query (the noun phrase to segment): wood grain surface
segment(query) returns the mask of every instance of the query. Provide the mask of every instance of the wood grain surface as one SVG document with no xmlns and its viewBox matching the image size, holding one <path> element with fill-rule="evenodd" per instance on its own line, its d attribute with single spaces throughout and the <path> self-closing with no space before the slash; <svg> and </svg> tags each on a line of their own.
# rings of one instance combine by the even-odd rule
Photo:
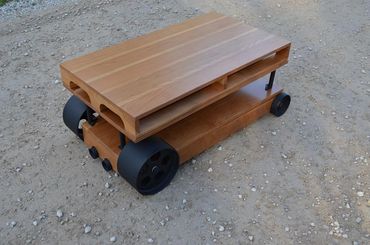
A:
<svg viewBox="0 0 370 245">
<path fill-rule="evenodd" d="M 130 40 L 66 62 L 61 65 L 62 80 L 66 87 L 90 106 L 117 129 L 135 142 L 154 134 L 205 107 L 221 99 L 251 82 L 275 70 L 288 62 L 290 43 L 286 40 L 252 27 L 232 18 L 216 13 L 209 13 L 146 35 Z"/>
</svg>

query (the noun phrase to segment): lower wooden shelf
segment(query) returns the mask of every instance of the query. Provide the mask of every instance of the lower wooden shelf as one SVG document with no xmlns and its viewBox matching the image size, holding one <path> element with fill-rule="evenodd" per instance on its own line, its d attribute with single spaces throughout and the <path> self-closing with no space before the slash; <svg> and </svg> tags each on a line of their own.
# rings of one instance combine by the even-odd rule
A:
<svg viewBox="0 0 370 245">
<path fill-rule="evenodd" d="M 157 135 L 177 150 L 180 157 L 180 162 L 183 163 L 217 143 L 237 131 L 245 127 L 270 111 L 270 109 L 273 99 L 283 90 L 275 84 L 271 90 L 265 91 L 266 79 L 261 79 L 252 83 L 238 91 L 205 108 L 162 130 Z M 107 158 L 111 163 L 114 170 L 117 171 L 117 160 L 120 152 L 119 145 L 119 131 L 102 118 L 100 118 L 95 125 L 91 126 L 87 123 L 83 123 L 84 142 L 89 147 L 96 147 L 102 159 Z"/>
</svg>

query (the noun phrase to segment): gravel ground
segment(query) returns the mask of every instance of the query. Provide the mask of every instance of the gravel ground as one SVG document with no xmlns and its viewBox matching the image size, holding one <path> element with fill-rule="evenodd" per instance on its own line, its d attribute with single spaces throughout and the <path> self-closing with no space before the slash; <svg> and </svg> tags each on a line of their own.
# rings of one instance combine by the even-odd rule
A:
<svg viewBox="0 0 370 245">
<path fill-rule="evenodd" d="M 370 12 L 370 2 L 366 0 L 351 1 L 347 0 L 308 1 L 289 0 L 273 1 L 212 0 L 135 1 L 14 1 L 0 8 L 0 114 L 0 158 L 2 169 L 0 175 L 0 243 L 15 244 L 164 244 L 370 244 L 370 183 L 369 178 L 370 146 Z M 181 21 L 210 10 L 215 10 L 292 40 L 291 62 L 277 73 L 277 80 L 292 96 L 292 106 L 282 118 L 267 116 L 200 155 L 180 169 L 171 185 L 157 195 L 142 197 L 119 176 L 105 172 L 98 161 L 90 158 L 85 147 L 63 124 L 61 117 L 62 108 L 70 95 L 60 82 L 58 65 L 65 60 Z"/>
</svg>

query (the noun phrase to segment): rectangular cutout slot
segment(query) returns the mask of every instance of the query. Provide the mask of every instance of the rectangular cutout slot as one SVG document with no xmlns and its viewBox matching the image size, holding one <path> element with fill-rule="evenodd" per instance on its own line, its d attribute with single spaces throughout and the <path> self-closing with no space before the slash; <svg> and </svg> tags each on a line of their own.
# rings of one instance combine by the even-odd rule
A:
<svg viewBox="0 0 370 245">
<path fill-rule="evenodd" d="M 124 124 L 120 116 L 119 116 L 111 110 L 108 107 L 103 104 L 101 104 L 99 110 L 100 110 L 100 114 L 113 125 L 118 129 L 121 131 L 123 131 L 125 128 Z"/>
<path fill-rule="evenodd" d="M 86 92 L 82 89 L 75 83 L 71 81 L 70 82 L 69 86 L 70 88 L 73 92 L 84 100 L 88 102 L 89 103 L 91 103 L 90 98 L 87 92 Z"/>
</svg>

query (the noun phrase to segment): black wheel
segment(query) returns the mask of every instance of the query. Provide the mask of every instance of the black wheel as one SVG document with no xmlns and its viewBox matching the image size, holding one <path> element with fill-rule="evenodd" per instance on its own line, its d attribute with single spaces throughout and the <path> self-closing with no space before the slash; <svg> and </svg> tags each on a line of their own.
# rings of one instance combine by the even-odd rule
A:
<svg viewBox="0 0 370 245">
<path fill-rule="evenodd" d="M 270 111 L 272 114 L 278 117 L 282 116 L 287 110 L 290 104 L 291 99 L 289 95 L 285 93 L 281 93 L 276 97 L 272 103 Z"/>
<path fill-rule="evenodd" d="M 82 129 L 80 126 L 80 121 L 83 119 L 87 120 L 87 113 L 88 107 L 79 99 L 75 96 L 71 96 L 69 100 L 67 102 L 63 110 L 63 120 L 66 126 L 80 138 L 83 139 L 83 134 Z"/>
<path fill-rule="evenodd" d="M 110 161 L 108 159 L 104 159 L 102 162 L 102 167 L 103 165 L 104 170 L 108 172 L 112 170 L 112 167 Z"/>
<path fill-rule="evenodd" d="M 94 147 L 92 147 L 88 149 L 90 155 L 93 159 L 97 159 L 99 156 L 99 154 L 96 148 Z"/>
<path fill-rule="evenodd" d="M 179 157 L 177 151 L 158 137 L 150 137 L 137 143 L 130 142 L 125 145 L 119 156 L 117 165 L 118 171 L 138 192 L 144 195 L 149 195 L 157 193 L 166 187 L 171 181 L 175 175 L 179 166 Z"/>
</svg>

